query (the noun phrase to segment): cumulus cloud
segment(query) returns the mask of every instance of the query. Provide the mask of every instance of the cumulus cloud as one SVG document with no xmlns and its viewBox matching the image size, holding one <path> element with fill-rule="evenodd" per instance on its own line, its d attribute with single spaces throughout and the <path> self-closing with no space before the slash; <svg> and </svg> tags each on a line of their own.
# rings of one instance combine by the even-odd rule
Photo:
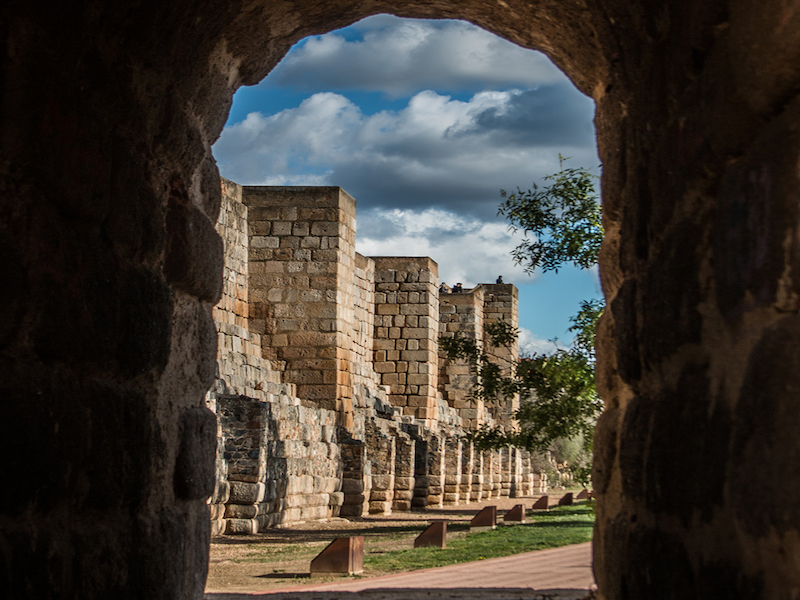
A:
<svg viewBox="0 0 800 600">
<path fill-rule="evenodd" d="M 531 331 L 524 328 L 520 328 L 520 333 L 518 338 L 519 350 L 520 356 L 527 356 L 535 354 L 553 354 L 559 347 L 557 344 L 550 340 L 543 339 L 537 336 Z"/>
<path fill-rule="evenodd" d="M 495 216 L 501 188 L 528 187 L 532 181 L 558 170 L 558 153 L 575 157 L 575 163 L 593 167 L 597 162 L 591 123 L 592 103 L 561 83 L 539 92 L 505 91 L 478 92 L 465 102 L 429 90 L 415 94 L 401 110 L 365 115 L 358 106 L 344 96 L 333 92 L 316 93 L 297 106 L 270 116 L 252 112 L 242 121 L 226 128 L 214 149 L 223 175 L 245 185 L 300 185 L 312 181 L 316 184 L 339 185 L 355 196 L 364 208 L 399 207 L 421 210 L 429 206 L 470 213 L 488 219 Z"/>
<path fill-rule="evenodd" d="M 383 15 L 365 20 L 351 28 L 361 34 L 360 39 L 349 39 L 337 32 L 309 38 L 296 47 L 274 71 L 270 78 L 277 84 L 313 91 L 320 89 L 378 91 L 392 97 L 408 96 L 421 89 L 435 89 L 441 91 L 529 88 L 562 80 L 564 76 L 543 54 L 522 48 L 464 21 L 413 20 Z"/>
<path fill-rule="evenodd" d="M 466 287 L 472 287 L 480 283 L 493 283 L 498 275 L 503 274 L 506 282 L 529 281 L 530 277 L 514 264 L 509 251 L 519 242 L 501 222 L 488 223 L 439 209 L 413 210 L 390 209 L 373 209 L 359 214 L 357 229 L 357 251 L 366 256 L 429 256 L 439 264 L 439 279 L 452 285 L 460 281 Z"/>
</svg>

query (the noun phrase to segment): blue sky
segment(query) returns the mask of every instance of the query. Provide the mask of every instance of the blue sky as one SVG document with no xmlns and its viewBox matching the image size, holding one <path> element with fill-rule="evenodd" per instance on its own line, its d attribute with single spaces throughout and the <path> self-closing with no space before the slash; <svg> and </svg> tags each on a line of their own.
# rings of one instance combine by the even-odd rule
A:
<svg viewBox="0 0 800 600">
<path fill-rule="evenodd" d="M 506 221 L 497 215 L 501 189 L 525 188 L 558 170 L 558 154 L 571 157 L 569 164 L 599 171 L 593 123 L 594 107 L 543 54 L 523 49 L 465 22 L 416 20 L 379 15 L 325 35 L 308 38 L 298 43 L 263 82 L 237 91 L 227 125 L 213 149 L 223 176 L 244 185 L 339 185 L 358 200 L 358 251 L 366 255 L 428 255 L 440 265 L 440 280 L 470 286 L 482 282 L 493 282 L 499 273 L 520 289 L 521 342 L 528 351 L 547 350 L 550 338 L 568 342 L 569 317 L 578 311 L 580 300 L 600 296 L 596 273 L 567 267 L 555 273 L 526 275 L 509 254 L 522 237 L 510 233 Z"/>
</svg>

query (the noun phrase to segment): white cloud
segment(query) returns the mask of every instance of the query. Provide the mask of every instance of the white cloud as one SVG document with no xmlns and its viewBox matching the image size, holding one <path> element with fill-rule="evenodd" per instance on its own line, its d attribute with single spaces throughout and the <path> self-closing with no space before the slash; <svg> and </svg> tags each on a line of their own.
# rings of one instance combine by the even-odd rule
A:
<svg viewBox="0 0 800 600">
<path fill-rule="evenodd" d="M 320 86 L 332 90 L 353 89 L 382 92 L 392 97 L 406 96 L 427 88 L 443 91 L 521 88 L 529 88 L 562 80 L 564 76 L 542 53 L 522 48 L 464 21 L 413 20 L 383 15 L 363 20 L 352 28 L 362 33 L 363 39 L 349 40 L 337 32 L 309 38 L 295 48 L 271 75 L 276 83 L 299 89 L 318 90 Z"/>
<path fill-rule="evenodd" d="M 436 206 L 493 218 L 496 212 L 500 188 L 528 187 L 533 180 L 558 170 L 557 157 L 559 152 L 576 158 L 573 164 L 594 166 L 597 158 L 589 119 L 583 116 L 588 135 L 559 145 L 559 138 L 541 131 L 559 124 L 566 130 L 574 126 L 575 112 L 591 108 L 590 104 L 564 111 L 565 102 L 552 90 L 536 121 L 520 122 L 520 104 L 529 94 L 513 91 L 478 92 L 466 102 L 430 91 L 422 91 L 411 98 L 404 109 L 365 115 L 356 104 L 339 94 L 328 92 L 312 95 L 297 106 L 270 116 L 252 112 L 241 122 L 226 128 L 214 148 L 223 176 L 245 185 L 284 185 L 310 183 L 342 186 L 368 208 L 397 206 L 420 209 Z"/>
<path fill-rule="evenodd" d="M 374 209 L 358 215 L 357 251 L 366 256 L 429 256 L 439 264 L 439 280 L 452 285 L 460 281 L 466 287 L 472 287 L 479 283 L 493 283 L 498 275 L 502 274 L 507 283 L 530 279 L 519 266 L 514 265 L 509 251 L 519 242 L 509 232 L 505 224 L 500 222 L 489 223 L 437 209 L 428 209 L 421 211 L 395 209 L 391 210 Z"/>
<path fill-rule="evenodd" d="M 520 355 L 544 354 L 551 354 L 556 351 L 559 347 L 552 341 L 539 338 L 531 331 L 524 328 L 520 328 L 520 332 L 518 340 L 519 346 L 519 351 Z"/>
</svg>

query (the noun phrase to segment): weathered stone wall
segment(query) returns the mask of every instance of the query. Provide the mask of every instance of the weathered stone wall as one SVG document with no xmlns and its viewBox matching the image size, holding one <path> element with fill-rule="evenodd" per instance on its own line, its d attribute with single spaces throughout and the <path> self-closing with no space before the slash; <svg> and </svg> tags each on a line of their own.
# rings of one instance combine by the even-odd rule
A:
<svg viewBox="0 0 800 600">
<path fill-rule="evenodd" d="M 350 363 L 352 385 L 357 389 L 362 388 L 373 389 L 381 384 L 380 375 L 375 371 L 373 358 L 375 323 L 376 319 L 375 310 L 375 262 L 357 253 L 355 253 L 354 284 L 352 296 L 353 308 L 353 319 L 349 326 L 351 354 Z"/>
<path fill-rule="evenodd" d="M 224 455 L 230 492 L 225 511 L 225 534 L 248 534 L 288 522 L 312 520 L 338 516 L 345 495 L 341 491 L 342 469 L 336 432 L 337 413 L 314 406 L 304 406 L 293 393 L 293 387 L 285 384 L 268 384 L 264 400 L 242 396 L 221 395 L 217 399 L 217 413 L 221 424 Z"/>
<path fill-rule="evenodd" d="M 375 299 L 374 368 L 381 375 L 381 384 L 389 386 L 389 401 L 401 409 L 403 414 L 435 423 L 438 418 L 436 400 L 439 305 L 438 300 L 438 265 L 428 257 L 375 257 Z"/>
<path fill-rule="evenodd" d="M 461 337 L 475 342 L 480 350 L 487 354 L 493 362 L 499 365 L 503 376 L 513 376 L 519 348 L 516 343 L 509 347 L 496 347 L 486 340 L 484 329 L 486 325 L 503 320 L 513 328 L 518 327 L 518 291 L 512 284 L 481 284 L 472 289 L 466 289 L 462 292 L 444 292 L 439 295 L 440 309 L 439 335 L 445 337 Z M 513 413 L 519 406 L 519 396 L 508 399 L 495 398 L 490 400 L 473 397 L 472 391 L 477 381 L 477 373 L 463 360 L 451 361 L 443 351 L 439 351 L 438 390 L 450 406 L 457 410 L 465 428 L 475 429 L 486 423 L 495 423 L 513 429 Z"/>
<path fill-rule="evenodd" d="M 484 327 L 488 325 L 502 321 L 514 329 L 518 329 L 519 321 L 518 289 L 510 284 L 480 284 L 484 291 L 483 304 L 483 321 Z M 515 375 L 519 354 L 517 342 L 507 346 L 493 344 L 488 340 L 484 339 L 484 351 L 492 362 L 500 366 L 502 376 L 511 377 Z M 508 399 L 496 399 L 490 404 L 489 409 L 494 419 L 507 427 L 513 427 L 514 413 L 519 407 L 520 399 L 518 395 Z"/>
<path fill-rule="evenodd" d="M 271 188 L 247 187 L 243 194 L 243 202 L 249 208 L 250 238 L 250 281 L 253 329 L 263 335 L 262 348 L 266 357 L 279 362 L 283 382 L 296 384 L 300 396 L 345 415 L 352 412 L 351 352 L 352 338 L 355 244 L 355 201 L 339 188 Z"/>
<path fill-rule="evenodd" d="M 217 353 L 217 379 L 223 381 L 226 388 L 220 391 L 233 394 L 253 394 L 256 387 L 267 382 L 280 383 L 280 374 L 272 369 L 271 364 L 262 358 L 262 342 L 259 333 L 254 332 L 249 319 L 251 307 L 249 295 L 250 283 L 251 254 L 248 232 L 250 225 L 248 208 L 242 201 L 242 186 L 223 179 L 222 184 L 222 201 L 216 228 L 223 241 L 225 253 L 222 294 L 221 300 L 213 309 L 213 317 L 218 332 Z M 262 289 L 255 289 L 256 299 L 262 293 Z"/>
<path fill-rule="evenodd" d="M 216 492 L 210 500 L 213 533 L 248 534 L 290 522 L 341 516 L 381 514 L 423 506 L 440 506 L 457 500 L 462 471 L 464 419 L 437 394 L 439 316 L 436 262 L 424 257 L 366 258 L 353 252 L 355 201 L 337 188 L 247 188 L 223 179 L 223 199 L 217 229 L 225 244 L 226 260 L 222 301 L 215 309 L 220 339 L 217 380 L 206 401 L 218 416 L 219 435 Z M 483 453 L 488 475 L 481 474 L 482 498 L 500 495 L 503 480 L 501 452 Z M 493 305 L 479 306 L 473 314 L 512 319 L 514 286 L 503 286 L 489 296 Z M 307 387 L 312 378 L 321 376 L 332 385 Z M 336 335 L 324 339 L 312 336 L 319 327 Z M 247 330 L 251 322 L 263 335 Z"/>
<path fill-rule="evenodd" d="M 442 350 L 439 354 L 439 390 L 450 406 L 456 409 L 468 428 L 477 428 L 489 418 L 482 399 L 472 399 L 471 392 L 477 381 L 477 376 L 466 361 L 450 361 Z M 483 289 L 458 293 L 441 293 L 440 298 L 440 335 L 448 337 L 459 336 L 473 341 L 481 347 L 483 340 Z"/>
</svg>

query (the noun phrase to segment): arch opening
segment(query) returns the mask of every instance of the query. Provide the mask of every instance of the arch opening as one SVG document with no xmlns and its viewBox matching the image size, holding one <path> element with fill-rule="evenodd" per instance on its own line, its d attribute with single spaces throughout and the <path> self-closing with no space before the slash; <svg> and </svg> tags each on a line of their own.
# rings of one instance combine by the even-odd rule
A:
<svg viewBox="0 0 800 600">
<path fill-rule="evenodd" d="M 424 266 L 428 259 L 377 259 L 347 254 L 352 251 L 349 226 L 338 226 L 335 242 L 320 234 L 338 220 L 321 214 L 317 208 L 340 211 L 338 221 L 350 222 L 355 213 L 338 201 L 331 206 L 323 198 L 348 194 L 320 186 L 316 197 L 306 184 L 342 185 L 359 199 L 358 231 L 364 230 L 362 201 L 370 218 L 366 230 L 374 237 L 367 256 L 431 255 L 438 263 L 439 278 L 455 281 L 453 264 L 469 265 L 468 276 L 459 276 L 466 287 L 497 278 L 498 262 L 505 262 L 506 281 L 520 284 L 521 268 L 515 279 L 505 222 L 497 221 L 498 189 L 515 176 L 521 187 L 537 170 L 557 166 L 557 155 L 597 162 L 591 121 L 593 104 L 539 55 L 517 48 L 463 22 L 416 22 L 384 16 L 361 22 L 356 29 L 302 43 L 252 94 L 271 107 L 268 114 L 251 100 L 231 118 L 214 152 L 223 166 L 223 209 L 217 227 L 226 244 L 226 287 L 215 311 L 219 340 L 219 376 L 209 403 L 216 408 L 221 424 L 219 482 L 212 502 L 213 532 L 253 533 L 278 524 L 524 494 L 545 486 L 541 472 L 534 472 L 530 461 L 540 462 L 519 449 L 481 454 L 456 438 L 482 424 L 502 424 L 511 416 L 503 408 L 468 398 L 473 375 L 435 365 L 439 335 L 483 335 L 469 319 L 490 322 L 500 314 L 494 307 L 508 305 L 501 318 L 517 323 L 517 290 L 483 285 L 455 300 L 437 293 L 436 264 Z M 350 317 L 336 303 L 324 303 L 319 262 L 329 260 L 332 247 L 343 253 L 333 291 L 357 305 Z M 303 440 L 307 448 L 325 447 L 330 461 L 318 460 L 312 466 L 306 451 L 297 447 L 290 457 L 269 446 L 276 441 Z M 310 333 L 334 331 L 337 363 L 317 368 L 331 349 L 314 347 L 307 339 Z M 382 231 L 369 231 L 386 219 L 398 230 L 403 246 L 376 246 L 377 238 L 393 238 L 384 224 Z M 258 422 L 266 436 L 234 436 L 242 421 Z M 312 421 L 344 427 L 332 434 L 309 432 L 301 424 Z M 245 465 L 240 447 L 257 448 L 263 468 Z M 419 248 L 433 229 L 439 236 L 429 253 Z M 328 374 L 353 390 L 325 389 Z M 420 272 L 419 279 L 395 282 L 398 271 Z M 269 90 L 287 104 L 273 105 L 262 97 Z M 422 211 L 436 215 L 436 222 L 421 228 Z M 323 311 L 336 311 L 337 325 L 318 317 Z M 478 65 L 469 68 L 461 55 L 469 49 Z M 414 460 L 430 443 L 432 460 Z M 333 409 L 346 415 L 343 425 L 324 410 Z M 447 263 L 447 234 L 457 258 Z M 426 299 L 387 299 L 387 296 L 430 296 Z M 296 392 L 282 391 L 276 384 L 294 384 Z M 489 232 L 492 257 L 483 257 Z M 378 397 L 384 408 L 373 414 L 372 405 Z M 470 221 L 454 214 L 460 209 L 472 214 Z M 415 69 L 428 64 L 428 71 L 416 76 Z M 465 248 L 482 244 L 467 258 Z M 296 395 L 300 408 L 287 408 Z M 364 441 L 361 452 L 348 446 Z M 287 89 L 295 81 L 302 94 Z M 368 74 L 353 74 L 351 64 Z M 351 281 L 351 265 L 355 265 L 356 281 Z M 263 415 L 264 399 L 272 405 Z"/>
</svg>

